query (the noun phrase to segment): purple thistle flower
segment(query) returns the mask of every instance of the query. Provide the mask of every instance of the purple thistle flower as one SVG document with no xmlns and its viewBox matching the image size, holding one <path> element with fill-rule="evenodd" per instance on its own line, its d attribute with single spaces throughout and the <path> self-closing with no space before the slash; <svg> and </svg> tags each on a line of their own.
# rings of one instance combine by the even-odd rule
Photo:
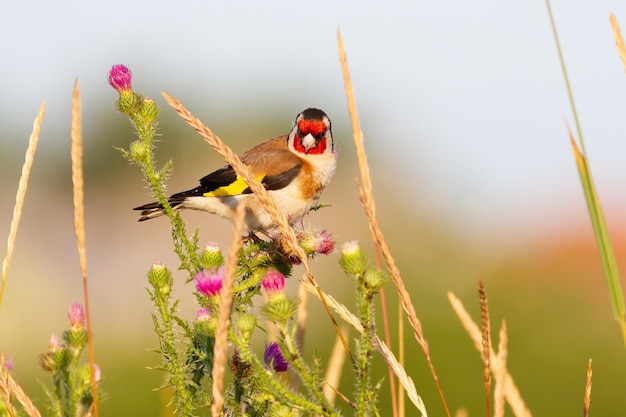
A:
<svg viewBox="0 0 626 417">
<path fill-rule="evenodd" d="M 196 289 L 201 293 L 206 296 L 210 297 L 218 295 L 222 287 L 222 285 L 225 275 L 224 271 L 224 267 L 220 267 L 217 269 L 206 270 L 204 269 L 198 272 L 195 277 L 196 283 Z"/>
<path fill-rule="evenodd" d="M 268 269 L 263 278 L 261 285 L 262 290 L 270 297 L 276 295 L 284 293 L 285 283 L 285 276 L 276 270 L 274 269 Z"/>
<path fill-rule="evenodd" d="M 80 329 L 84 327 L 85 317 L 84 311 L 82 305 L 78 303 L 73 303 L 70 307 L 68 314 L 69 321 L 72 328 Z"/>
<path fill-rule="evenodd" d="M 267 366 L 271 366 L 277 372 L 284 372 L 288 370 L 289 364 L 285 359 L 277 342 L 272 342 L 266 345 L 264 353 L 264 361 Z"/>
<path fill-rule="evenodd" d="M 120 93 L 123 91 L 127 91 L 132 90 L 131 79 L 132 81 L 132 74 L 129 68 L 121 64 L 117 64 L 112 67 L 109 73 L 108 77 L 108 81 L 110 85 Z"/>
</svg>

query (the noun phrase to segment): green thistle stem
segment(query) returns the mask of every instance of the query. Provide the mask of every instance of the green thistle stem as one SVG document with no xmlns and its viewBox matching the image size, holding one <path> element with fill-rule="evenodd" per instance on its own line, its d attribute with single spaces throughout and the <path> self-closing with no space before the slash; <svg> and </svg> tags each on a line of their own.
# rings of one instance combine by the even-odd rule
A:
<svg viewBox="0 0 626 417">
<path fill-rule="evenodd" d="M 255 376 L 259 379 L 257 388 L 276 397 L 283 404 L 303 410 L 307 410 L 316 415 L 333 416 L 338 414 L 330 414 L 319 405 L 309 401 L 298 394 L 291 391 L 280 382 L 275 373 L 268 371 L 250 350 L 248 344 L 239 337 L 235 337 L 235 342 L 239 350 L 240 357 L 251 365 L 255 372 Z"/>
<path fill-rule="evenodd" d="M 178 352 L 176 345 L 172 323 L 172 309 L 169 305 L 169 295 L 164 294 L 159 288 L 154 287 L 150 294 L 157 308 L 160 316 L 161 323 L 154 317 L 155 326 L 160 340 L 162 355 L 166 358 L 165 365 L 166 369 L 170 376 L 170 381 L 176 392 L 176 397 L 178 401 L 179 415 L 186 416 L 192 416 L 193 407 L 192 397 L 188 391 L 184 371 L 180 361 Z"/>
<path fill-rule="evenodd" d="M 359 316 L 363 328 L 363 332 L 359 340 L 355 363 L 354 364 L 357 376 L 356 415 L 365 417 L 373 415 L 375 408 L 372 400 L 371 373 L 371 361 L 374 349 L 372 341 L 375 327 L 374 319 L 373 292 L 366 285 L 365 281 L 359 277 L 358 281 L 357 298 Z"/>
<path fill-rule="evenodd" d="M 288 331 L 286 326 L 282 323 L 274 323 L 277 325 L 280 337 L 278 341 L 280 347 L 288 353 L 289 361 L 309 392 L 317 401 L 324 410 L 326 415 L 338 415 L 333 411 L 333 407 L 325 396 L 323 392 L 321 380 L 317 377 L 317 373 L 312 371 L 302 357 L 297 347 L 296 341 Z"/>
</svg>

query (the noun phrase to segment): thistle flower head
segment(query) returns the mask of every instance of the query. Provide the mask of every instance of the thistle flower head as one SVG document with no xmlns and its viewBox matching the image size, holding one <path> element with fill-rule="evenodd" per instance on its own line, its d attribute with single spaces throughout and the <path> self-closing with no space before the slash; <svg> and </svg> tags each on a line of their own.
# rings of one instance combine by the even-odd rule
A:
<svg viewBox="0 0 626 417">
<path fill-rule="evenodd" d="M 129 68 L 121 64 L 117 64 L 112 67 L 108 75 L 108 81 L 111 86 L 120 93 L 123 91 L 127 91 L 132 90 L 132 74 Z"/>
<path fill-rule="evenodd" d="M 285 281 L 285 276 L 276 270 L 274 269 L 268 269 L 263 278 L 261 283 L 261 287 L 264 293 L 270 298 L 280 295 L 284 295 Z"/>
<path fill-rule="evenodd" d="M 14 364 L 12 358 L 5 358 L 3 364 L 0 364 L 0 366 L 3 366 L 6 370 L 10 372 L 14 367 Z"/>
<path fill-rule="evenodd" d="M 70 324 L 72 329 L 81 329 L 84 327 L 85 317 L 84 311 L 82 305 L 78 303 L 73 303 L 70 307 L 68 312 L 68 316 Z"/>
<path fill-rule="evenodd" d="M 205 322 L 209 320 L 211 316 L 210 317 L 210 313 L 207 309 L 203 308 L 201 308 L 197 311 L 196 316 L 196 322 Z"/>
<path fill-rule="evenodd" d="M 221 290 L 223 281 L 225 276 L 224 267 L 220 267 L 216 269 L 215 268 L 208 270 L 204 269 L 200 271 L 195 275 L 196 285 L 196 289 L 202 294 L 208 297 L 217 296 Z"/>
<path fill-rule="evenodd" d="M 327 255 L 333 252 L 335 247 L 335 243 L 331 234 L 327 230 L 323 230 L 316 236 L 315 245 L 314 249 L 316 253 L 320 254 Z"/>
<path fill-rule="evenodd" d="M 56 334 L 57 333 L 52 333 L 50 338 L 48 348 L 50 352 L 54 352 L 59 347 L 58 338 Z"/>
<path fill-rule="evenodd" d="M 333 252 L 335 247 L 335 243 L 331 234 L 331 233 L 325 230 L 319 231 L 303 232 L 300 237 L 300 242 L 303 248 L 308 255 L 320 254 L 327 255 Z"/>
<path fill-rule="evenodd" d="M 264 353 L 264 360 L 265 364 L 269 367 L 271 366 L 276 372 L 283 372 L 287 370 L 289 366 L 288 362 L 285 359 L 277 342 L 272 342 L 266 345 Z"/>
</svg>

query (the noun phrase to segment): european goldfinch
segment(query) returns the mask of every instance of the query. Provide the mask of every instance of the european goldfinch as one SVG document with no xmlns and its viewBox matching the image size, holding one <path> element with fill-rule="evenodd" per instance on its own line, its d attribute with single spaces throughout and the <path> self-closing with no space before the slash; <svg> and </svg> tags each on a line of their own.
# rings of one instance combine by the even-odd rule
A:
<svg viewBox="0 0 626 417">
<path fill-rule="evenodd" d="M 240 156 L 243 163 L 247 165 L 269 192 L 281 211 L 294 223 L 308 213 L 316 204 L 323 189 L 330 181 L 336 170 L 337 154 L 332 136 L 330 119 L 323 111 L 315 108 L 308 108 L 298 115 L 290 134 L 270 139 L 251 148 Z M 229 164 L 200 179 L 200 185 L 190 190 L 174 194 L 167 199 L 174 209 L 190 209 L 206 211 L 231 220 L 239 202 L 245 202 L 247 209 L 245 220 L 248 232 L 273 230 L 274 225 L 270 217 L 242 178 L 238 176 Z M 133 208 L 142 212 L 139 221 L 147 220 L 164 214 L 162 205 L 156 202 Z"/>
</svg>

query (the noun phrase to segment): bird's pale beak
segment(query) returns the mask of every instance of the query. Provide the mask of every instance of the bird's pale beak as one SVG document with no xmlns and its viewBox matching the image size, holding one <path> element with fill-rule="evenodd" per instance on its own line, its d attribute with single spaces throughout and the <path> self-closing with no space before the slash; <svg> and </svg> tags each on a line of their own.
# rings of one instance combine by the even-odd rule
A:
<svg viewBox="0 0 626 417">
<path fill-rule="evenodd" d="M 302 139 L 302 144 L 307 152 L 312 148 L 316 146 L 316 141 L 313 135 L 309 133 L 303 138 Z"/>
</svg>

